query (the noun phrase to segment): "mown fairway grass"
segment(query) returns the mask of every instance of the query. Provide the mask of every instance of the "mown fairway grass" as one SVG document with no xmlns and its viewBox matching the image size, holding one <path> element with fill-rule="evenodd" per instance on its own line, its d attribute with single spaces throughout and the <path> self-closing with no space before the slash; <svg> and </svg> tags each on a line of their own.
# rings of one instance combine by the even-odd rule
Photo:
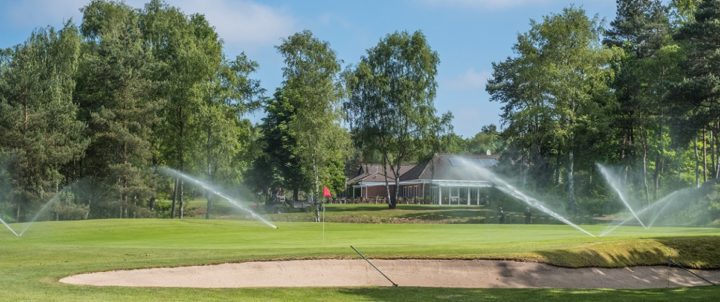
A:
<svg viewBox="0 0 720 302">
<path fill-rule="evenodd" d="M 383 301 L 572 301 L 712 301 L 720 295 L 720 286 L 685 289 L 634 290 L 560 290 L 391 288 L 233 289 L 195 289 L 92 287 L 60 284 L 56 280 L 75 273 L 133 268 L 217 263 L 264 259 L 333 258 L 356 258 L 349 246 L 354 245 L 372 258 L 482 258 L 542 261 L 565 266 L 611 266 L 663 264 L 669 257 L 692 267 L 720 268 L 720 230 L 708 228 L 655 228 L 648 230 L 632 227 L 621 228 L 610 237 L 591 238 L 563 225 L 378 224 L 327 223 L 324 241 L 320 223 L 279 223 L 280 229 L 274 230 L 254 222 L 188 219 L 184 220 L 127 219 L 37 223 L 21 238 L 15 238 L 8 232 L 0 232 L 0 301 L 138 301 L 153 300 L 176 301 L 217 301 L 240 300 L 271 301 L 316 301 L 339 300 Z M 601 232 L 603 225 L 586 226 L 593 233 Z"/>
<path fill-rule="evenodd" d="M 432 223 L 445 224 L 450 223 L 473 224 L 498 223 L 497 210 L 495 206 L 432 205 L 416 204 L 398 204 L 396 209 L 389 210 L 386 204 L 378 203 L 366 203 L 362 204 L 327 204 L 324 216 L 326 222 L 369 223 L 393 223 L 397 224 L 418 223 Z M 314 213 L 312 208 L 304 209 L 282 209 L 287 211 L 280 214 L 266 214 L 267 217 L 275 221 L 296 222 L 314 222 Z M 224 219 L 235 219 L 249 215 L 234 208 L 230 204 L 221 203 L 213 206 L 212 216 Z M 206 199 L 193 199 L 188 202 L 186 209 L 186 216 L 205 217 Z M 524 212 L 510 211 L 506 206 L 506 223 L 524 223 Z M 546 215 L 542 215 L 534 210 L 532 220 L 537 224 L 550 223 L 558 224 L 561 223 Z M 585 217 L 585 221 L 593 221 L 591 217 Z M 594 223 L 606 223 L 606 221 L 594 221 Z"/>
</svg>

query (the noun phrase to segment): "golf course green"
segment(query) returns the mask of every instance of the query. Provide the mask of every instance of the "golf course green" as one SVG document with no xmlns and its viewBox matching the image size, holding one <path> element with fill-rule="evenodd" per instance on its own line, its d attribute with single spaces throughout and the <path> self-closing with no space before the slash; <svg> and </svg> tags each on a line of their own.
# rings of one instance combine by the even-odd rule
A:
<svg viewBox="0 0 720 302">
<path fill-rule="evenodd" d="M 238 300 L 261 301 L 323 301 L 328 299 L 343 301 L 526 301 L 530 298 L 551 301 L 603 301 L 611 298 L 615 301 L 706 301 L 720 295 L 720 287 L 638 290 L 481 289 L 391 288 L 276 288 L 238 289 L 137 288 L 78 286 L 58 283 L 60 278 L 78 273 L 149 267 L 162 267 L 277 259 L 358 258 L 349 245 L 355 246 L 371 258 L 511 259 L 542 262 L 569 267 L 601 266 L 606 267 L 663 264 L 669 259 L 693 268 L 720 268 L 720 229 L 659 227 L 648 230 L 637 227 L 622 227 L 610 236 L 592 238 L 564 225 L 426 224 L 374 224 L 326 223 L 324 229 L 320 223 L 293 222 L 279 223 L 277 231 L 253 221 L 187 219 L 183 220 L 140 219 L 38 222 L 22 237 L 17 238 L 8 232 L 0 233 L 0 298 L 5 301 L 136 301 L 140 300 L 177 301 L 217 301 Z M 582 226 L 597 234 L 604 229 L 604 225 Z"/>
</svg>

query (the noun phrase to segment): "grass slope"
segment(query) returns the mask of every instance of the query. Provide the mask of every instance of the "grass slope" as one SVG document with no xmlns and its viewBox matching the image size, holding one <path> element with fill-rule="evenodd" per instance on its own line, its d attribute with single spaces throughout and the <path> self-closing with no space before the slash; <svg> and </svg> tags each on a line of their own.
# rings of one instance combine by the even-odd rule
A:
<svg viewBox="0 0 720 302">
<path fill-rule="evenodd" d="M 435 300 L 444 301 L 522 301 L 543 299 L 550 301 L 663 301 L 667 300 L 702 301 L 720 295 L 720 287 L 662 290 L 555 290 L 391 288 L 270 289 L 178 289 L 95 287 L 63 285 L 56 282 L 60 278 L 74 273 L 131 268 L 216 263 L 261 259 L 334 258 L 356 258 L 349 246 L 354 245 L 373 258 L 484 258 L 541 261 L 566 266 L 611 266 L 664 264 L 668 257 L 694 267 L 720 268 L 720 230 L 708 228 L 655 228 L 648 231 L 633 227 L 621 228 L 610 237 L 591 238 L 563 225 L 490 225 L 424 224 L 371 224 L 327 223 L 323 240 L 321 224 L 307 223 L 279 223 L 280 229 L 274 230 L 257 223 L 222 220 L 98 220 L 67 222 L 45 222 L 34 225 L 23 238 L 15 238 L 6 231 L 0 234 L 0 298 L 7 301 L 144 301 L 148 300 L 179 301 L 217 300 L 280 301 L 322 301 L 333 300 L 366 301 Z M 604 226 L 587 226 L 594 233 L 600 232 Z"/>
</svg>

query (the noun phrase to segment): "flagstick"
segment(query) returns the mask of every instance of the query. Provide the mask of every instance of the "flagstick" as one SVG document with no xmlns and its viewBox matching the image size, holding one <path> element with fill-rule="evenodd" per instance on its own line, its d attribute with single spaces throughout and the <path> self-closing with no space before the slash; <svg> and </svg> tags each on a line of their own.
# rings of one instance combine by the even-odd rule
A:
<svg viewBox="0 0 720 302">
<path fill-rule="evenodd" d="M 325 214 L 325 208 L 324 204 L 321 204 L 322 208 L 322 239 L 324 244 L 325 238 L 325 218 L 324 220 Z"/>
</svg>

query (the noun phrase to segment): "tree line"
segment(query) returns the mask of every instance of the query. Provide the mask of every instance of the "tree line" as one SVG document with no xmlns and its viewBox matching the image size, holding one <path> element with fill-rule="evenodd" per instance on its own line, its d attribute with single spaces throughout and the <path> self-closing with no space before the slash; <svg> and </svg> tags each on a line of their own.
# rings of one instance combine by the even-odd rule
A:
<svg viewBox="0 0 720 302">
<path fill-rule="evenodd" d="M 605 29 L 598 18 L 589 17 L 582 8 L 572 7 L 531 22 L 529 31 L 519 34 L 513 48 L 514 56 L 493 64 L 493 73 L 487 87 L 491 100 L 503 104 L 501 117 L 506 129 L 501 134 L 505 147 L 503 163 L 506 173 L 518 176 L 527 187 L 547 188 L 565 196 L 567 210 L 575 211 L 604 205 L 591 203 L 604 199 L 604 183 L 596 170 L 595 162 L 611 164 L 622 167 L 621 177 L 646 205 L 683 186 L 699 186 L 712 180 L 716 184 L 720 171 L 719 153 L 720 109 L 719 79 L 720 71 L 720 0 L 678 0 L 665 4 L 657 0 L 617 0 L 617 16 Z M 709 192 L 718 204 L 717 188 Z"/>
<path fill-rule="evenodd" d="M 720 100 L 719 96 L 720 0 L 674 0 L 666 5 L 657 0 L 617 0 L 617 15 L 607 27 L 580 8 L 570 7 L 530 23 L 530 30 L 518 35 L 511 57 L 493 64 L 493 73 L 486 88 L 492 101 L 502 104 L 502 129 L 488 124 L 474 137 L 464 138 L 453 133 L 451 113 L 438 114 L 434 105 L 439 54 L 431 48 L 422 32 L 394 32 L 384 37 L 353 65 L 344 66 L 329 43 L 304 30 L 287 37 L 276 48 L 284 60 L 282 84 L 270 94 L 253 75 L 259 65 L 243 53 L 229 58 L 214 28 L 199 14 L 187 14 L 159 0 L 152 0 L 139 10 L 115 1 L 94 0 L 84 7 L 80 26 L 68 21 L 61 29 L 39 28 L 23 43 L 0 51 L 0 213 L 16 221 L 26 220 L 46 201 L 56 197 L 55 217 L 65 219 L 96 217 L 184 217 L 189 195 L 207 198 L 206 216 L 212 212 L 213 197 L 178 180 L 159 175 L 155 167 L 166 166 L 197 176 L 254 200 L 269 199 L 280 193 L 295 199 L 317 199 L 323 185 L 336 194 L 344 191 L 347 172 L 361 162 L 382 163 L 386 175 L 397 175 L 402 164 L 428 159 L 436 152 L 500 154 L 499 172 L 512 176 L 526 189 L 561 196 L 569 212 L 604 212 L 610 197 L 598 173 L 595 162 L 618 165 L 626 182 L 646 204 L 679 187 L 700 185 L 720 176 Z M 261 122 L 255 125 L 245 117 L 256 109 L 266 112 Z M 400 189 L 386 196 L 391 208 L 395 207 Z"/>
<path fill-rule="evenodd" d="M 0 52 L 0 214 L 15 221 L 28 220 L 47 200 L 58 199 L 54 209 L 57 219 L 100 217 L 142 217 L 153 216 L 184 217 L 188 193 L 197 198 L 205 193 L 186 185 L 181 178 L 171 180 L 157 172 L 155 167 L 166 166 L 195 175 L 236 193 L 250 193 L 251 200 L 274 195 L 280 187 L 293 192 L 293 198 L 317 198 L 322 184 L 336 193 L 344 191 L 346 162 L 353 154 L 377 154 L 394 165 L 418 154 L 414 147 L 384 146 L 361 152 L 355 150 L 351 134 L 374 125 L 360 125 L 348 130 L 350 105 L 363 113 L 362 105 L 380 112 L 392 106 L 394 116 L 387 116 L 382 131 L 364 134 L 390 141 L 396 130 L 414 125 L 413 133 L 402 133 L 403 143 L 429 139 L 428 134 L 449 121 L 440 122 L 433 105 L 437 56 L 420 33 L 396 32 L 385 37 L 375 49 L 368 50 L 368 65 L 344 67 L 329 44 L 305 30 L 287 37 L 276 49 L 284 57 L 283 82 L 270 96 L 253 75 L 259 64 L 242 53 L 232 58 L 225 55 L 222 41 L 202 14 L 187 14 L 159 0 L 152 0 L 139 10 L 117 1 L 94 0 L 83 8 L 81 24 L 66 23 L 59 29 L 48 27 L 36 29 L 25 42 Z M 397 98 L 392 104 L 355 102 L 342 103 L 353 90 L 382 96 L 382 101 Z M 247 113 L 262 109 L 267 114 L 257 126 L 246 118 Z M 354 88 L 348 83 L 362 73 L 366 82 Z M 392 64 L 381 75 L 365 69 Z M 207 216 L 212 211 L 213 197 L 207 194 Z M 421 88 L 410 84 L 420 78 L 424 79 Z M 395 73 L 410 66 L 408 73 Z M 400 123 L 396 119 L 411 114 Z"/>
</svg>

